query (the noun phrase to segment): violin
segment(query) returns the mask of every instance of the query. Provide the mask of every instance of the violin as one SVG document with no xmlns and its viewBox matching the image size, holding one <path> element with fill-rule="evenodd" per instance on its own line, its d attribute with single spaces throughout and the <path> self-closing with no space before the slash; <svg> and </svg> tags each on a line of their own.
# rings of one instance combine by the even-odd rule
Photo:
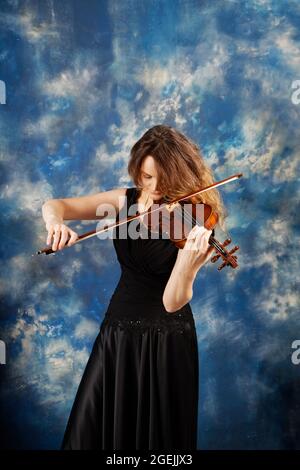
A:
<svg viewBox="0 0 300 470">
<path fill-rule="evenodd" d="M 225 247 L 231 243 L 231 239 L 227 238 L 222 244 L 214 237 L 214 228 L 218 221 L 218 214 L 207 204 L 197 202 L 195 196 L 203 192 L 240 178 L 243 174 L 237 174 L 223 180 L 216 182 L 211 185 L 167 203 L 162 199 L 154 204 L 147 210 L 141 213 L 137 212 L 136 214 L 118 222 L 105 226 L 99 230 L 93 230 L 78 236 L 74 244 L 118 226 L 139 218 L 142 219 L 142 223 L 146 228 L 152 232 L 166 233 L 171 241 L 180 249 L 184 247 L 189 232 L 195 225 L 202 226 L 209 230 L 213 231 L 208 241 L 209 244 L 214 247 L 217 254 L 210 259 L 213 264 L 222 257 L 223 263 L 218 267 L 218 271 L 222 270 L 225 266 L 229 266 L 234 269 L 238 267 L 237 256 L 233 254 L 240 248 L 236 246 L 228 252 Z M 54 254 L 57 252 L 47 247 L 35 253 L 38 254 Z M 159 211 L 158 215 L 153 217 L 153 213 Z M 66 244 L 63 248 L 67 247 Z"/>
<path fill-rule="evenodd" d="M 231 239 L 227 238 L 222 245 L 214 236 L 214 230 L 219 218 L 217 213 L 213 211 L 210 205 L 198 202 L 193 198 L 189 198 L 184 202 L 179 202 L 162 207 L 157 217 L 152 217 L 153 210 L 151 206 L 142 217 L 142 224 L 152 233 L 158 233 L 161 237 L 165 232 L 168 238 L 180 249 L 184 248 L 190 230 L 196 225 L 203 226 L 207 229 L 213 231 L 209 238 L 208 243 L 213 246 L 218 254 L 211 258 L 211 262 L 215 263 L 222 256 L 223 262 L 218 269 L 219 271 L 226 266 L 230 266 L 235 269 L 238 265 L 236 255 L 232 255 L 240 248 L 236 246 L 229 252 L 224 248 L 231 243 Z"/>
</svg>

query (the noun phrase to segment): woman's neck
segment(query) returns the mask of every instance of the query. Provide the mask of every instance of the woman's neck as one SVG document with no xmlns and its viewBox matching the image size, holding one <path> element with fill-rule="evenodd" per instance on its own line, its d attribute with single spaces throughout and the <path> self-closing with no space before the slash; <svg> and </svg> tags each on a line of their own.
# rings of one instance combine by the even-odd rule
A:
<svg viewBox="0 0 300 470">
<path fill-rule="evenodd" d="M 139 208 L 140 206 L 143 211 L 146 210 L 148 210 L 151 205 L 153 204 L 153 200 L 151 198 L 149 193 L 145 193 L 142 189 L 141 191 L 140 189 L 139 194 L 137 201 Z"/>
</svg>

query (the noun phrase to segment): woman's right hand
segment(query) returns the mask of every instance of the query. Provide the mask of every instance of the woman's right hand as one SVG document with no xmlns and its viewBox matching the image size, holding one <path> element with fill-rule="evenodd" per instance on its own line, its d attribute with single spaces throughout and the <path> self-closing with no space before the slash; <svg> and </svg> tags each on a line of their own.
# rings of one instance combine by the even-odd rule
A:
<svg viewBox="0 0 300 470">
<path fill-rule="evenodd" d="M 52 250 L 54 251 L 62 249 L 65 245 L 69 247 L 74 244 L 74 243 L 78 238 L 78 234 L 69 227 L 63 223 L 55 222 L 50 222 L 46 224 L 46 228 L 48 232 L 47 241 L 47 245 L 50 245 L 52 242 Z"/>
</svg>

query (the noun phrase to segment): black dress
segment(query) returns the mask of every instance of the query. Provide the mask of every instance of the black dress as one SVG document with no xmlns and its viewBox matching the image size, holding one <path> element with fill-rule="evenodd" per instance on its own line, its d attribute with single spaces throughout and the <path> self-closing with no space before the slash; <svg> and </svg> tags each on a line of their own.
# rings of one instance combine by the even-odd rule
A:
<svg viewBox="0 0 300 470">
<path fill-rule="evenodd" d="M 197 449 L 198 376 L 198 349 L 195 325 L 191 307 L 187 304 L 175 313 L 168 313 L 165 309 L 162 300 L 164 290 L 177 257 L 178 248 L 168 239 L 143 239 L 143 225 L 138 224 L 140 228 L 140 237 L 134 240 L 130 238 L 122 239 L 119 234 L 119 228 L 115 228 L 113 243 L 121 266 L 121 277 L 111 299 L 80 383 L 65 431 L 61 449 L 147 450 Z M 126 193 L 128 207 L 137 201 L 138 193 L 137 188 L 128 188 Z"/>
</svg>

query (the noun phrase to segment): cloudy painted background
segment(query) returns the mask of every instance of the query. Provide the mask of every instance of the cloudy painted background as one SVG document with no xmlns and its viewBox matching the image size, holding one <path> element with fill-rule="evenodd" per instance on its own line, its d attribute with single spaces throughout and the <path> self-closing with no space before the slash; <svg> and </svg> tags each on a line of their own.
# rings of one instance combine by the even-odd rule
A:
<svg viewBox="0 0 300 470">
<path fill-rule="evenodd" d="M 227 229 L 236 244 L 240 244 L 239 269 L 218 271 L 211 263 L 198 273 L 191 304 L 197 327 L 200 362 L 200 388 L 198 447 L 202 449 L 300 449 L 300 367 L 291 363 L 292 342 L 300 337 L 300 314 L 297 294 L 299 266 L 299 184 L 300 95 L 293 98 L 292 82 L 300 79 L 300 6 L 297 0 L 208 1 L 182 0 L 148 1 L 94 0 L 0 0 L 0 79 L 6 83 L 6 103 L 0 106 L 1 221 L 1 338 L 6 342 L 7 364 L 0 366 L 1 380 L 0 398 L 2 447 L 25 449 L 55 449 L 59 447 L 77 388 L 107 306 L 121 273 L 111 241 L 94 238 L 53 256 L 31 256 L 46 244 L 46 232 L 41 213 L 42 203 L 48 199 L 80 196 L 123 186 L 133 186 L 126 171 L 130 148 L 149 127 L 161 123 L 175 126 L 198 143 L 218 180 L 242 171 L 245 178 L 220 188 L 228 211 Z M 95 228 L 95 223 L 70 221 L 69 225 L 79 233 Z"/>
</svg>

